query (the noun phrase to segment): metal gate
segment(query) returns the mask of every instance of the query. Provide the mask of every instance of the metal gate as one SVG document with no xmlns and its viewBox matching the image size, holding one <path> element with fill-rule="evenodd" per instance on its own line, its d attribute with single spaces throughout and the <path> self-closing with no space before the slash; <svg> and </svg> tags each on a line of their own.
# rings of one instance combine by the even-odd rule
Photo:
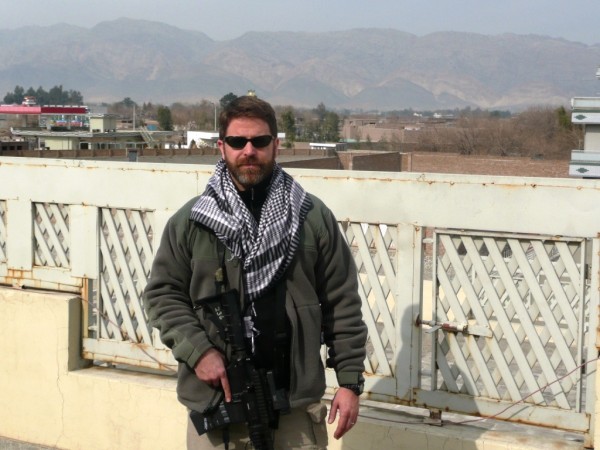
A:
<svg viewBox="0 0 600 450">
<path fill-rule="evenodd" d="M 597 360 L 594 342 L 595 319 L 589 315 L 598 308 L 590 303 L 589 250 L 584 239 L 543 236 L 531 236 L 436 230 L 434 234 L 433 291 L 433 319 L 422 323 L 431 348 L 431 375 L 415 392 L 415 405 L 582 431 L 590 429 L 589 411 L 593 411 L 593 398 L 586 398 L 586 392 L 593 392 L 594 375 L 588 376 L 586 363 Z"/>
</svg>

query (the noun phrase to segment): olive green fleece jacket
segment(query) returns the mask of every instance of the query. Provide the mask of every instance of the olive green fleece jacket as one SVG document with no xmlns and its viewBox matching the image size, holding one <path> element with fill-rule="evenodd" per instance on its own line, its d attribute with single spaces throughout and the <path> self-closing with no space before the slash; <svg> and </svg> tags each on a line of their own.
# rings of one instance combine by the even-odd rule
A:
<svg viewBox="0 0 600 450">
<path fill-rule="evenodd" d="M 292 326 L 291 355 L 290 405 L 296 407 L 318 401 L 322 398 L 325 388 L 325 375 L 320 353 L 322 330 L 328 350 L 327 366 L 335 369 L 339 385 L 358 383 L 364 369 L 365 347 L 367 332 L 361 313 L 361 300 L 358 294 L 357 274 L 353 258 L 331 211 L 317 198 L 311 195 L 312 205 L 301 230 L 300 245 L 285 275 L 286 289 L 286 313 Z M 179 363 L 177 390 L 179 401 L 192 410 L 203 411 L 219 396 L 215 389 L 196 378 L 193 368 L 202 354 L 213 347 L 227 353 L 214 325 L 192 308 L 192 301 L 216 295 L 214 274 L 220 265 L 215 235 L 207 228 L 190 219 L 190 211 L 198 198 L 193 198 L 171 217 L 166 226 L 152 266 L 150 277 L 144 293 L 144 304 L 152 325 L 160 331 L 161 339 L 172 351 Z M 241 262 L 226 250 L 225 259 L 230 287 L 241 291 Z"/>
</svg>

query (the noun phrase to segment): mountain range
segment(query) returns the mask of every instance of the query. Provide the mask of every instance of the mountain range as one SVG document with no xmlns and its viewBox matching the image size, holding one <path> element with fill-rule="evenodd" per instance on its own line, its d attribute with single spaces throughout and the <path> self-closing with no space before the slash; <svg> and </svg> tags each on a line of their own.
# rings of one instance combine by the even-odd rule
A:
<svg viewBox="0 0 600 450">
<path fill-rule="evenodd" d="M 503 34 L 494 36 L 459 32 L 439 32 L 421 36 L 391 29 L 355 29 L 331 32 L 249 32 L 233 40 L 215 41 L 202 32 L 184 30 L 162 23 L 128 19 L 101 22 L 92 28 L 63 24 L 44 27 L 30 26 L 0 31 L 0 99 L 17 86 L 49 89 L 54 86 L 80 91 L 87 103 L 117 101 L 129 97 L 138 103 L 147 102 L 170 104 L 174 102 L 193 103 L 205 99 L 214 101 L 229 93 L 241 95 L 250 90 L 274 104 L 314 108 L 321 102 L 328 108 L 357 110 L 448 109 L 469 107 L 487 109 L 518 110 L 531 106 L 554 105 L 568 106 L 573 96 L 596 96 L 600 86 L 595 76 L 600 60 L 600 45 L 591 45 L 538 35 Z"/>
</svg>

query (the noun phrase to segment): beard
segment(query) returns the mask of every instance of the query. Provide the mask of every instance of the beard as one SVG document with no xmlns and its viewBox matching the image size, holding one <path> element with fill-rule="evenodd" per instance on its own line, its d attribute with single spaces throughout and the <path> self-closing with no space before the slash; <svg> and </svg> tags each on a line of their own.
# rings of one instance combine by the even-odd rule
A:
<svg viewBox="0 0 600 450">
<path fill-rule="evenodd" d="M 274 168 L 275 160 L 273 159 L 263 162 L 259 162 L 252 158 L 251 159 L 232 161 L 225 161 L 228 170 L 233 179 L 237 184 L 245 189 L 247 189 L 255 186 L 271 176 Z M 252 168 L 246 164 L 253 164 Z"/>
</svg>

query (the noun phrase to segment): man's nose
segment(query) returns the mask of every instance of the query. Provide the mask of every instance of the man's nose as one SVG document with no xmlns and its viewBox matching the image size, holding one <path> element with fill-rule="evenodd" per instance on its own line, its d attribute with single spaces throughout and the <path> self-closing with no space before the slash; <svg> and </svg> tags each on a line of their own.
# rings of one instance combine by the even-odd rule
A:
<svg viewBox="0 0 600 450">
<path fill-rule="evenodd" d="M 251 155 L 257 152 L 257 150 L 253 145 L 251 141 L 248 141 L 244 147 L 243 149 L 243 153 L 246 155 Z"/>
</svg>

